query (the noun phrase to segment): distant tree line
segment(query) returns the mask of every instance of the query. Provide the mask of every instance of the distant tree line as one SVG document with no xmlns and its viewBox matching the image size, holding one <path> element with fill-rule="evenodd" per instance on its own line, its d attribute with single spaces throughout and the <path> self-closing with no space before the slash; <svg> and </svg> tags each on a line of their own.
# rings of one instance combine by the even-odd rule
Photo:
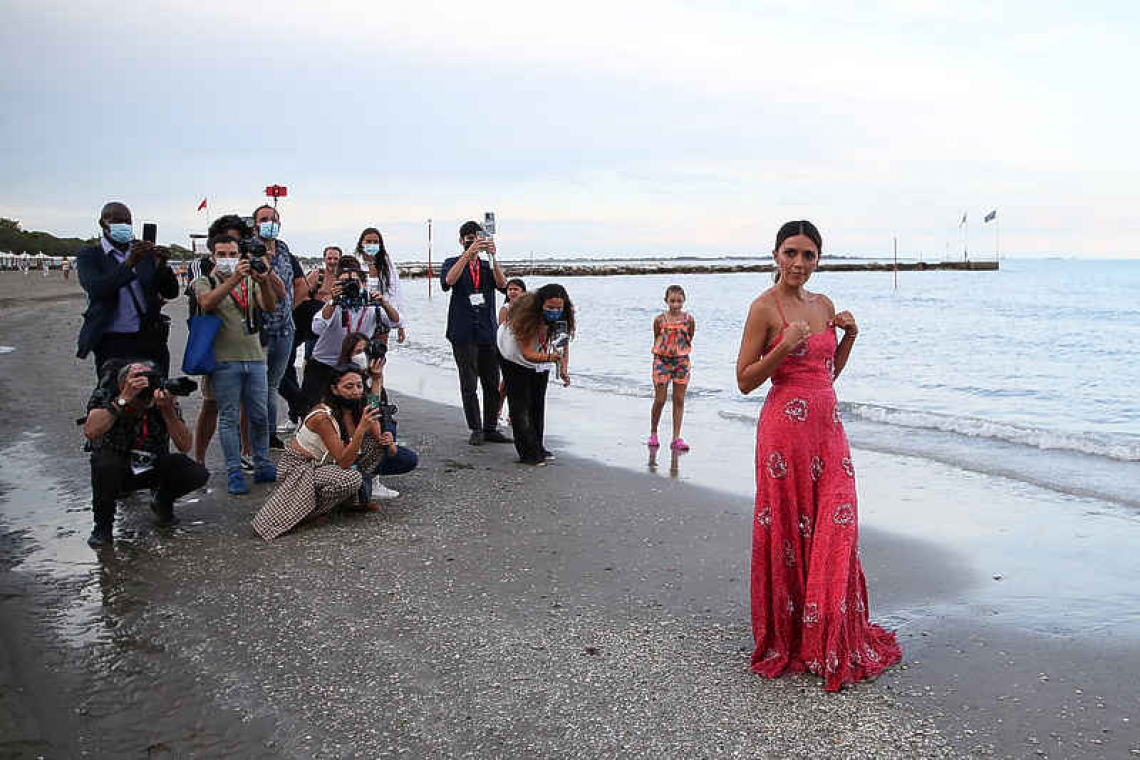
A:
<svg viewBox="0 0 1140 760">
<path fill-rule="evenodd" d="M 0 252 L 16 254 L 26 253 L 31 254 L 42 253 L 48 256 L 57 257 L 65 256 L 74 257 L 80 249 L 98 242 L 98 237 L 93 237 L 85 240 L 77 238 L 60 238 L 50 233 L 41 231 L 26 231 L 21 229 L 19 221 L 0 217 Z M 174 244 L 169 247 L 175 259 L 192 258 L 190 251 L 182 246 Z"/>
</svg>

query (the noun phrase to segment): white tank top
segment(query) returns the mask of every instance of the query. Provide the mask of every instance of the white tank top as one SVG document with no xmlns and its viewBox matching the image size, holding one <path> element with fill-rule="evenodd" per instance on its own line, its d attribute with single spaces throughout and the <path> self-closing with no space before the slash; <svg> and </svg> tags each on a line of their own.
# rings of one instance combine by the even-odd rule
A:
<svg viewBox="0 0 1140 760">
<path fill-rule="evenodd" d="M 338 436 L 340 435 L 340 428 L 338 423 L 327 406 L 323 405 L 318 405 L 304 418 L 295 435 L 294 441 L 314 459 L 318 460 L 318 464 L 323 464 L 328 456 L 329 452 L 321 436 L 306 425 L 307 421 L 315 415 L 325 413 L 330 420 Z"/>
</svg>

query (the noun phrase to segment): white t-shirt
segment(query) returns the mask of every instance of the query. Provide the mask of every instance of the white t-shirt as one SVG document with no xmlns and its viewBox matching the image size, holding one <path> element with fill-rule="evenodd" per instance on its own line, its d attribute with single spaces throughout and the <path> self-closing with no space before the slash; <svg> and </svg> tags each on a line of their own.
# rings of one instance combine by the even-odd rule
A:
<svg viewBox="0 0 1140 760">
<path fill-rule="evenodd" d="M 343 341 L 349 332 L 360 332 L 371 337 L 376 329 L 376 312 L 378 308 L 372 305 L 349 312 L 347 330 L 342 319 L 342 307 L 338 305 L 334 309 L 330 318 L 326 320 L 322 316 L 323 308 L 314 315 L 312 323 L 312 332 L 318 337 L 314 346 L 313 357 L 322 364 L 334 366 L 339 358 Z"/>
<path fill-rule="evenodd" d="M 548 372 L 552 365 L 548 363 L 535 363 L 528 360 L 523 356 L 521 347 L 514 332 L 507 321 L 499 325 L 497 333 L 497 347 L 502 357 L 521 366 L 529 368 L 537 372 Z M 535 346 L 535 350 L 541 350 L 541 344 Z"/>
</svg>

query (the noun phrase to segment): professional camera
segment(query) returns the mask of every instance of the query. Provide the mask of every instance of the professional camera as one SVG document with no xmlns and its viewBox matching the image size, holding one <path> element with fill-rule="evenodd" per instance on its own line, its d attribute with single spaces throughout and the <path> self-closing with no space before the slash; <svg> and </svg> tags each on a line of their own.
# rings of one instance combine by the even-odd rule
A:
<svg viewBox="0 0 1140 760">
<path fill-rule="evenodd" d="M 380 412 L 379 421 L 382 429 L 392 422 L 398 410 L 396 404 L 384 403 L 379 395 L 371 394 L 366 399 L 367 406 Z"/>
<path fill-rule="evenodd" d="M 377 339 L 371 339 L 368 344 L 365 351 L 369 364 L 385 357 L 388 350 L 387 342 Z"/>
<path fill-rule="evenodd" d="M 268 271 L 268 266 L 258 257 L 265 254 L 265 249 L 262 244 L 261 249 L 262 253 L 256 255 L 243 250 L 241 252 L 239 258 L 248 260 L 252 271 L 262 275 Z"/>
<path fill-rule="evenodd" d="M 151 370 L 140 373 L 140 376 L 148 378 L 148 387 L 139 394 L 142 399 L 152 397 L 155 391 L 160 389 L 177 396 L 188 396 L 198 389 L 198 382 L 188 377 L 165 378 L 158 371 Z"/>
<path fill-rule="evenodd" d="M 267 250 L 263 241 L 253 235 L 242 237 L 239 241 L 239 252 L 243 258 L 248 257 L 255 259 L 259 259 L 267 254 Z"/>
<path fill-rule="evenodd" d="M 349 278 L 341 283 L 341 293 L 334 303 L 350 310 L 362 308 L 368 303 L 368 294 L 366 290 L 362 288 L 360 282 L 355 278 Z"/>
</svg>

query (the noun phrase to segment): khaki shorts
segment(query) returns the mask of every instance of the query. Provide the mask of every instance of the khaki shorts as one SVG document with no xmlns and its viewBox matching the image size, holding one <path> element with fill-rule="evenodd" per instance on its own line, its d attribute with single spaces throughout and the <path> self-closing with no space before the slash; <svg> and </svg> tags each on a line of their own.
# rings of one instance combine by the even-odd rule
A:
<svg viewBox="0 0 1140 760">
<path fill-rule="evenodd" d="M 209 375 L 202 375 L 200 378 L 200 389 L 203 400 L 209 400 L 211 401 L 216 400 L 212 388 Z"/>
</svg>

